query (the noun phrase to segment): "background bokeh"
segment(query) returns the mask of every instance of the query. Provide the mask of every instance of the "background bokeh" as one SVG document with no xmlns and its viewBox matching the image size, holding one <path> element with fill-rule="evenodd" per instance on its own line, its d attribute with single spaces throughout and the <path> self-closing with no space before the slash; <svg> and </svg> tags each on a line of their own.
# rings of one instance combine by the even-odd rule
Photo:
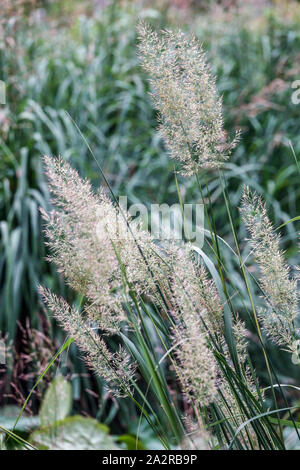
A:
<svg viewBox="0 0 300 470">
<path fill-rule="evenodd" d="M 227 189 L 232 205 L 238 207 L 244 182 L 264 196 L 276 228 L 300 212 L 300 190 L 297 160 L 300 150 L 299 117 L 300 106 L 292 103 L 292 83 L 300 77 L 300 3 L 295 1 L 182 0 L 106 1 L 4 0 L 0 15 L 0 79 L 6 83 L 6 105 L 0 105 L 0 332 L 7 345 L 7 364 L 0 368 L 0 416 L 21 406 L 38 377 L 64 340 L 64 334 L 43 309 L 37 291 L 38 284 L 45 285 L 76 303 L 77 299 L 66 287 L 54 268 L 47 263 L 42 224 L 39 208 L 49 209 L 49 196 L 41 161 L 43 155 L 60 155 L 78 169 L 81 175 L 90 179 L 96 189 L 102 184 L 98 168 L 72 121 L 76 122 L 92 148 L 116 194 L 128 196 L 129 203 L 175 203 L 178 199 L 172 164 L 156 131 L 156 115 L 151 102 L 147 77 L 141 69 L 137 55 L 135 26 L 139 18 L 145 19 L 158 29 L 179 27 L 197 36 L 203 44 L 217 79 L 218 90 L 223 97 L 226 131 L 232 136 L 238 127 L 242 132 L 240 143 L 226 166 Z M 72 386 L 73 404 L 72 412 L 94 417 L 109 425 L 113 433 L 135 435 L 138 424 L 138 414 L 129 401 L 112 399 L 100 380 L 92 375 L 81 360 L 78 352 L 73 345 L 47 373 L 31 397 L 25 410 L 28 416 L 35 416 L 39 412 L 41 400 L 50 382 L 58 372 L 68 378 Z M 211 193 L 219 234 L 231 243 L 231 231 L 223 204 L 217 204 L 222 191 L 217 177 L 208 173 L 206 183 Z M 296 222 L 284 227 L 282 242 L 291 266 L 299 264 Z M 299 382 L 295 368 L 285 354 L 274 349 L 271 353 L 278 372 L 285 383 Z M 195 181 L 178 178 L 186 202 L 200 200 Z M 242 284 L 238 270 L 228 253 L 227 266 L 233 283 Z M 139 436 L 150 446 L 153 438 L 148 427 L 143 425 Z M 250 351 L 255 357 L 258 345 L 249 325 Z M 262 384 L 266 375 L 262 362 L 258 368 Z M 244 227 L 240 226 L 239 235 L 242 241 L 246 236 Z M 237 210 L 234 216 L 239 227 L 239 214 Z M 290 400 L 296 400 L 298 395 L 291 393 Z M 245 305 L 241 302 L 241 314 Z"/>
</svg>

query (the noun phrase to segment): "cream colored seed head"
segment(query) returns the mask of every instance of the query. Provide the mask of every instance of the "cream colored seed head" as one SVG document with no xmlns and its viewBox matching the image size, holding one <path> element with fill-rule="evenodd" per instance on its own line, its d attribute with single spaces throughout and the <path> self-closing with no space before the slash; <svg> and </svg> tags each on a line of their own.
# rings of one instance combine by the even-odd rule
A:
<svg viewBox="0 0 300 470">
<path fill-rule="evenodd" d="M 218 168 L 229 156 L 236 143 L 236 138 L 231 144 L 227 143 L 223 127 L 222 104 L 221 100 L 217 93 L 215 79 L 211 72 L 206 60 L 202 47 L 194 37 L 188 37 L 182 32 L 163 31 L 161 37 L 146 24 L 140 23 L 138 28 L 140 43 L 139 47 L 141 60 L 144 68 L 150 76 L 153 91 L 152 96 L 154 103 L 160 114 L 160 132 L 170 152 L 171 157 L 181 162 L 183 174 L 190 175 L 197 173 L 203 168 Z"/>
<path fill-rule="evenodd" d="M 290 276 L 290 270 L 284 259 L 284 255 L 280 248 L 280 236 L 276 234 L 270 221 L 265 206 L 260 197 L 250 191 L 249 188 L 245 188 L 243 198 L 241 211 L 243 219 L 250 233 L 250 243 L 255 260 L 259 266 L 261 272 L 260 281 L 267 304 L 267 309 L 261 309 L 259 313 L 262 324 L 267 335 L 276 343 L 294 352 L 296 342 L 297 332 L 295 328 L 295 321 L 298 315 L 298 303 L 297 280 Z"/>
</svg>

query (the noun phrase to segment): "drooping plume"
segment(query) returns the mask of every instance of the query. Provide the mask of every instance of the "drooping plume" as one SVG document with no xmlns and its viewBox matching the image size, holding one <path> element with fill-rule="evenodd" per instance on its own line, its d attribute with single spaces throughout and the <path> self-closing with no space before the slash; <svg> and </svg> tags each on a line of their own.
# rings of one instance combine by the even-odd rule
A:
<svg viewBox="0 0 300 470">
<path fill-rule="evenodd" d="M 132 231 L 128 231 L 128 214 L 121 213 L 103 192 L 99 194 L 94 193 L 89 182 L 81 179 L 76 171 L 71 168 L 69 164 L 60 159 L 44 158 L 54 209 L 50 214 L 43 213 L 46 224 L 46 234 L 50 251 L 49 260 L 55 263 L 69 285 L 85 299 L 83 311 L 79 313 L 62 299 L 56 297 L 45 289 L 41 291 L 46 304 L 66 332 L 72 337 L 83 352 L 90 367 L 109 382 L 115 384 L 115 391 L 130 387 L 134 367 L 130 362 L 128 356 L 122 346 L 117 353 L 110 351 L 100 333 L 107 335 L 116 333 L 127 326 L 131 326 L 123 307 L 124 301 L 128 301 L 128 294 L 124 288 L 124 275 L 128 286 L 130 285 L 137 295 L 146 293 L 149 298 L 157 299 L 156 280 L 165 277 L 160 271 L 164 266 L 164 262 L 160 265 L 155 246 L 150 233 L 142 230 L 134 223 L 129 224 Z M 141 256 L 140 248 L 145 256 Z"/>
<path fill-rule="evenodd" d="M 120 212 L 103 192 L 99 194 L 94 193 L 89 182 L 81 179 L 76 171 L 60 159 L 45 158 L 46 170 L 52 195 L 52 201 L 56 208 L 50 215 L 43 213 L 46 223 L 46 234 L 50 251 L 49 260 L 55 263 L 69 285 L 80 294 L 85 296 L 89 300 L 88 312 L 90 317 L 97 321 L 100 327 L 111 332 L 118 330 L 119 321 L 125 320 L 121 304 L 124 300 L 122 264 L 128 280 L 134 287 L 138 295 L 146 291 L 148 296 L 157 294 L 155 282 L 162 268 L 156 255 L 156 247 L 149 232 L 140 229 L 135 223 L 131 222 L 129 232 L 127 223 L 129 219 L 128 214 Z M 140 247 L 147 261 L 142 256 L 138 246 Z"/>
<path fill-rule="evenodd" d="M 103 192 L 94 195 L 89 182 L 81 179 L 76 171 L 60 159 L 46 158 L 45 163 L 55 209 L 50 215 L 44 214 L 51 261 L 55 262 L 68 284 L 86 299 L 81 313 L 70 307 L 63 299 L 59 299 L 46 289 L 41 291 L 46 303 L 57 319 L 83 352 L 89 365 L 108 381 L 118 384 L 118 379 L 129 388 L 134 368 L 122 348 L 117 354 L 110 351 L 103 337 L 97 335 L 100 331 L 105 334 L 117 333 L 130 322 L 124 309 L 124 301 L 128 302 L 128 296 L 124 287 L 124 275 L 126 283 L 138 296 L 144 294 L 156 303 L 160 302 L 157 287 L 173 302 L 175 323 L 172 340 L 179 345 L 176 349 L 176 370 L 186 394 L 203 406 L 211 402 L 216 394 L 217 368 L 213 353 L 209 347 L 203 321 L 218 342 L 222 333 L 222 306 L 214 285 L 207 277 L 204 268 L 195 266 L 188 250 L 172 244 L 161 249 L 155 244 L 150 234 L 131 223 L 131 232 L 128 234 L 128 215 L 120 212 Z M 143 251 L 142 257 L 138 246 Z"/>
<path fill-rule="evenodd" d="M 83 353 L 85 361 L 92 371 L 103 378 L 117 396 L 121 396 L 130 390 L 131 386 L 131 382 L 133 379 L 135 366 L 130 359 L 130 357 L 122 347 L 116 352 L 111 352 L 105 342 L 99 335 L 96 328 L 87 320 L 76 309 L 71 307 L 64 299 L 55 295 L 47 289 L 40 287 L 39 290 L 44 302 L 61 326 L 75 342 L 78 347 Z"/>
</svg>

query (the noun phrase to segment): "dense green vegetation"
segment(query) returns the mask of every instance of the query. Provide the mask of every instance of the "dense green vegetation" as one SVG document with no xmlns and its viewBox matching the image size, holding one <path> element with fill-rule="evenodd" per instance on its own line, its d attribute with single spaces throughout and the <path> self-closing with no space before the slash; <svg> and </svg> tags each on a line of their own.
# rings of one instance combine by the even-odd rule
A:
<svg viewBox="0 0 300 470">
<path fill-rule="evenodd" d="M 49 287 L 75 303 L 79 302 L 74 293 L 68 291 L 53 266 L 46 262 L 46 248 L 39 208 L 50 209 L 49 194 L 42 167 L 41 155 L 60 155 L 78 169 L 81 175 L 90 179 L 97 190 L 102 183 L 98 167 L 74 124 L 73 119 L 87 140 L 117 196 L 127 194 L 129 203 L 142 202 L 146 204 L 178 201 L 178 193 L 174 176 L 174 165 L 156 131 L 156 115 L 149 94 L 148 78 L 141 69 L 137 55 L 135 26 L 139 15 L 157 28 L 179 24 L 182 28 L 194 32 L 202 40 L 217 80 L 218 88 L 223 97 L 226 129 L 231 137 L 237 127 L 242 129 L 241 141 L 225 168 L 226 188 L 240 241 L 246 238 L 245 228 L 239 224 L 239 207 L 244 183 L 264 197 L 276 228 L 299 215 L 300 203 L 299 174 L 297 160 L 300 150 L 299 123 L 299 107 L 291 102 L 291 83 L 299 78 L 300 12 L 295 3 L 292 18 L 277 7 L 250 17 L 244 12 L 213 13 L 198 11 L 186 14 L 184 24 L 180 24 L 179 16 L 157 9 L 120 5 L 116 1 L 104 10 L 93 12 L 88 7 L 82 16 L 70 4 L 68 14 L 57 5 L 45 2 L 44 9 L 0 18 L 0 77 L 7 85 L 6 105 L 0 106 L 0 330 L 8 343 L 12 340 L 12 364 L 22 369 L 23 378 L 18 380 L 10 370 L 0 374 L 0 406 L 16 404 L 20 407 L 51 357 L 63 344 L 64 334 L 43 309 L 37 290 L 38 283 Z M 29 400 L 27 411 L 38 414 L 42 396 L 57 369 L 71 381 L 73 390 L 73 414 L 85 413 L 109 425 L 114 433 L 135 435 L 138 431 L 138 411 L 127 399 L 111 400 L 101 381 L 90 374 L 73 344 L 69 352 L 62 354 L 60 363 L 52 366 Z M 205 195 L 210 194 L 214 217 L 219 234 L 233 247 L 233 236 L 224 205 L 218 176 L 208 172 L 205 176 Z M 268 345 L 272 362 L 283 383 L 299 384 L 298 370 L 284 353 Z M 299 263 L 297 232 L 299 220 L 283 227 L 283 245 L 290 263 L 295 266 Z M 223 255 L 233 290 L 243 283 L 236 261 L 228 249 Z M 179 176 L 177 180 L 185 202 L 200 200 L 196 182 Z M 258 372 L 263 385 L 268 378 L 255 336 L 248 349 L 259 365 Z M 141 442 L 151 447 L 151 428 L 143 422 L 139 433 Z M 234 305 L 246 319 L 249 300 L 237 298 Z M 29 361 L 21 368 L 22 354 L 34 354 L 41 359 L 34 363 Z M 289 403 L 296 404 L 300 394 L 288 392 Z M 23 333 L 28 325 L 33 335 L 41 339 L 31 343 L 30 333 Z M 249 247 L 245 242 L 242 246 L 242 258 L 249 255 Z M 208 245 L 206 254 L 214 256 Z"/>
</svg>

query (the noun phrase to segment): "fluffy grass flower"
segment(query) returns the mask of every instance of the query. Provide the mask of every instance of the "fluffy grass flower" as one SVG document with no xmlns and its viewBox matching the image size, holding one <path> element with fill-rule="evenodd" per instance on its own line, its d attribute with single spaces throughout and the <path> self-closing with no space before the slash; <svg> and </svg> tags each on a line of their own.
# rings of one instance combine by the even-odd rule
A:
<svg viewBox="0 0 300 470">
<path fill-rule="evenodd" d="M 64 299 L 53 294 L 50 290 L 40 287 L 40 293 L 46 305 L 62 327 L 75 342 L 79 349 L 83 352 L 86 363 L 96 374 L 105 379 L 106 383 L 110 386 L 116 395 L 124 394 L 130 390 L 134 374 L 134 365 L 125 350 L 121 348 L 116 352 L 111 352 L 102 338 L 97 334 L 97 330 L 90 321 L 86 321 L 77 309 L 71 307 Z"/>
<path fill-rule="evenodd" d="M 149 232 L 142 230 L 134 222 L 130 222 L 128 214 L 122 213 L 117 209 L 103 191 L 98 194 L 94 193 L 89 182 L 81 179 L 76 171 L 67 163 L 62 160 L 45 157 L 45 164 L 49 183 L 52 195 L 52 202 L 57 208 L 49 214 L 43 213 L 46 224 L 46 234 L 50 251 L 49 260 L 55 263 L 69 285 L 76 291 L 88 299 L 87 313 L 91 319 L 96 320 L 100 328 L 113 332 L 117 330 L 120 322 L 127 319 L 123 314 L 122 303 L 124 299 L 124 273 L 129 284 L 133 286 L 138 296 L 146 292 L 148 296 L 157 297 L 156 281 L 158 277 L 163 277 L 160 272 L 163 266 L 156 254 L 157 249 Z M 130 223 L 130 232 L 128 227 Z"/>
<path fill-rule="evenodd" d="M 183 389 L 189 400 L 202 406 L 206 406 L 213 401 L 217 392 L 217 379 L 218 371 L 214 355 L 209 345 L 209 333 L 219 342 L 223 327 L 222 306 L 213 282 L 208 279 L 207 274 L 203 266 L 197 266 L 189 249 L 177 249 L 177 254 L 174 264 L 174 270 L 172 284 L 175 326 L 173 328 L 173 341 L 176 346 L 176 352 L 177 362 L 175 368 Z"/>
<path fill-rule="evenodd" d="M 217 368 L 213 353 L 209 347 L 204 323 L 218 341 L 222 333 L 222 306 L 213 283 L 208 279 L 204 268 L 195 266 L 190 250 L 173 245 L 161 249 L 154 242 L 150 234 L 128 220 L 128 215 L 120 212 L 103 192 L 94 194 L 89 182 L 81 179 L 76 171 L 60 159 L 44 158 L 53 201 L 56 208 L 50 215 L 44 214 L 51 261 L 56 263 L 68 284 L 85 298 L 82 315 L 44 289 L 43 296 L 50 309 L 66 331 L 75 339 L 91 367 L 108 381 L 110 374 L 109 364 L 126 381 L 124 374 L 131 378 L 131 366 L 122 348 L 117 356 L 109 351 L 104 340 L 98 336 L 97 331 L 107 334 L 118 333 L 127 325 L 132 326 L 125 305 L 131 301 L 128 290 L 133 291 L 137 297 L 145 294 L 147 299 L 159 304 L 158 287 L 173 305 L 174 318 L 173 341 L 179 345 L 176 349 L 176 370 L 186 394 L 204 406 L 212 401 L 216 392 Z M 118 368 L 117 363 L 127 372 L 122 375 Z M 127 231 L 129 222 L 131 231 Z"/>
<path fill-rule="evenodd" d="M 157 281 L 161 280 L 160 285 L 164 284 L 166 273 L 165 263 L 160 261 L 161 257 L 157 253 L 158 248 L 149 233 L 130 220 L 128 214 L 120 212 L 101 189 L 99 194 L 94 193 L 89 182 L 80 178 L 77 172 L 61 159 L 44 158 L 44 162 L 55 209 L 49 214 L 42 212 L 46 225 L 46 234 L 50 251 L 49 260 L 55 263 L 67 283 L 84 298 L 84 305 L 81 314 L 72 308 L 62 299 L 58 298 L 46 290 L 41 290 L 45 302 L 57 320 L 65 330 L 75 341 L 83 352 L 89 365 L 108 382 L 112 381 L 124 389 L 124 383 L 129 389 L 133 368 L 124 349 L 120 348 L 119 353 L 112 353 L 99 333 L 105 336 L 121 332 L 132 325 L 124 305 L 132 302 L 128 290 L 133 290 L 137 297 L 146 294 L 149 299 L 158 301 Z"/>
<path fill-rule="evenodd" d="M 268 216 L 266 208 L 260 197 L 246 188 L 244 192 L 241 211 L 243 219 L 250 233 L 250 245 L 252 249 L 255 260 L 259 266 L 261 273 L 260 282 L 268 305 L 267 309 L 260 311 L 260 318 L 266 334 L 277 344 L 284 347 L 293 352 L 295 347 L 297 332 L 295 326 L 295 322 L 298 315 L 298 302 L 297 281 L 290 276 L 290 270 L 284 259 L 284 254 L 280 249 L 280 235 L 276 234 Z"/>
<path fill-rule="evenodd" d="M 198 173 L 203 168 L 216 168 L 226 161 L 235 145 L 235 141 L 227 143 L 223 127 L 222 104 L 221 99 L 217 93 L 215 79 L 211 72 L 206 60 L 202 47 L 194 37 L 188 37 L 182 32 L 163 31 L 161 37 L 146 24 L 140 23 L 138 29 L 140 41 L 139 47 L 141 60 L 144 68 L 151 77 L 151 83 L 153 90 L 152 97 L 160 117 L 160 132 L 172 157 L 182 163 L 182 172 L 187 175 Z"/>
</svg>

